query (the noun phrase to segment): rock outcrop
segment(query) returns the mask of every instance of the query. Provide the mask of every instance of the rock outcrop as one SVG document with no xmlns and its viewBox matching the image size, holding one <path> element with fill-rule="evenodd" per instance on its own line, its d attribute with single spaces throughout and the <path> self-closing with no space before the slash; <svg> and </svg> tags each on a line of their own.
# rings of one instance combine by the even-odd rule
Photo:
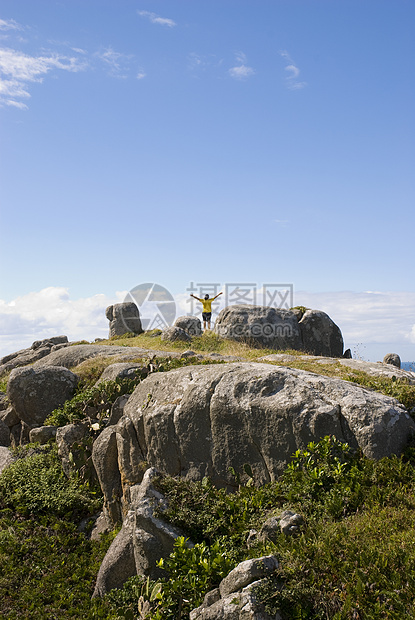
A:
<svg viewBox="0 0 415 620">
<path fill-rule="evenodd" d="M 257 485 L 276 480 L 295 451 L 330 434 L 356 448 L 360 447 L 366 456 L 376 458 L 400 453 L 415 430 L 415 425 L 403 406 L 394 399 L 345 381 L 294 369 L 257 363 L 231 363 L 211 366 L 192 366 L 150 376 L 138 385 L 124 407 L 124 415 L 116 425 L 109 427 L 99 436 L 94 445 L 93 458 L 102 487 L 108 512 L 116 518 L 128 509 L 129 487 L 141 481 L 142 463 L 146 462 L 164 473 L 199 480 L 207 475 L 217 487 L 234 488 L 236 483 L 230 472 L 231 467 L 244 478 L 244 464 L 249 463 Z M 115 502 L 116 495 L 122 495 L 122 502 Z M 116 474 L 116 486 L 112 481 Z"/>
<path fill-rule="evenodd" d="M 141 334 L 143 331 L 139 311 L 135 303 L 131 302 L 125 302 L 109 306 L 106 310 L 106 318 L 110 321 L 109 332 L 109 338 L 116 336 L 121 336 L 127 333 Z"/>
<path fill-rule="evenodd" d="M 40 368 L 52 366 L 63 366 L 67 368 L 74 368 L 78 365 L 87 360 L 98 357 L 109 358 L 114 358 L 114 362 L 133 360 L 138 358 L 169 357 L 180 357 L 180 352 L 151 350 L 138 347 L 127 347 L 111 345 L 87 344 L 81 344 L 68 347 L 64 349 L 55 351 L 43 359 L 40 360 L 34 364 L 34 368 Z"/>
<path fill-rule="evenodd" d="M 69 370 L 63 367 L 55 367 L 36 369 L 31 367 L 12 369 L 7 386 L 7 397 L 14 411 L 20 420 L 30 427 L 41 426 L 46 418 L 51 412 L 73 396 L 79 380 L 77 376 Z"/>
<path fill-rule="evenodd" d="M 291 349 L 302 351 L 317 355 L 340 357 L 343 355 L 343 338 L 339 328 L 326 313 L 316 310 L 308 310 L 302 312 L 272 308 L 273 307 L 242 305 L 234 305 L 225 308 L 220 312 L 215 324 L 214 331 L 222 337 L 248 343 L 252 346 L 262 347 L 280 350 Z"/>
<path fill-rule="evenodd" d="M 161 336 L 161 340 L 166 341 L 173 341 L 171 342 L 178 341 L 188 342 L 192 339 L 188 332 L 181 328 L 182 327 L 173 326 L 167 328 L 163 331 Z"/>
<path fill-rule="evenodd" d="M 111 589 L 121 587 L 128 578 L 137 574 L 157 578 L 163 575 L 162 571 L 157 566 L 157 562 L 161 557 L 166 557 L 172 552 L 174 542 L 182 533 L 155 515 L 156 508 L 162 510 L 166 508 L 165 498 L 153 486 L 152 481 L 157 474 L 155 468 L 150 468 L 145 473 L 141 484 L 132 487 L 130 491 L 131 497 L 130 509 L 117 536 L 111 545 L 101 565 L 98 575 L 93 597 L 106 595 Z"/>
<path fill-rule="evenodd" d="M 278 559 L 274 556 L 263 556 L 263 557 L 247 560 L 236 566 L 221 582 L 218 588 L 208 593 L 202 605 L 191 611 L 189 616 L 190 620 L 282 620 L 280 614 L 270 616 L 264 612 L 263 607 L 257 600 L 255 594 L 255 586 L 259 585 L 262 579 L 273 574 L 278 567 Z"/>
<path fill-rule="evenodd" d="M 299 322 L 303 350 L 312 354 L 317 355 L 336 357 L 341 357 L 343 354 L 343 338 L 339 328 L 326 313 L 316 310 L 306 310 Z"/>
<path fill-rule="evenodd" d="M 289 349 L 302 350 L 301 334 L 297 317 L 293 311 L 262 306 L 238 305 L 233 305 L 225 308 L 220 312 L 216 320 L 214 330 L 221 337 L 247 343 L 252 346 L 256 346 L 280 350 Z"/>
<path fill-rule="evenodd" d="M 400 369 L 401 367 L 401 360 L 399 354 L 390 353 L 384 356 L 383 363 L 387 364 L 392 365 Z"/>
<path fill-rule="evenodd" d="M 0 359 L 0 376 L 5 373 L 10 371 L 13 369 L 31 364 L 45 357 L 55 350 L 69 345 L 67 336 L 56 336 L 46 339 L 35 341 L 29 348 L 23 349 L 5 356 Z"/>
<path fill-rule="evenodd" d="M 194 316 L 180 316 L 175 321 L 174 326 L 182 329 L 187 332 L 191 336 L 198 336 L 202 335 L 201 323 L 200 319 Z"/>
</svg>

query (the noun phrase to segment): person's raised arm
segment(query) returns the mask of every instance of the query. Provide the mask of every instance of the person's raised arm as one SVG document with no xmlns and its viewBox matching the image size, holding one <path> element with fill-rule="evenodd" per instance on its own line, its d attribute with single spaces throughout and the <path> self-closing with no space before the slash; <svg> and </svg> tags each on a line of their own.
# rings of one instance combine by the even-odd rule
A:
<svg viewBox="0 0 415 620">
<path fill-rule="evenodd" d="M 224 293 L 221 292 L 217 294 L 213 299 L 215 299 Z"/>
<path fill-rule="evenodd" d="M 202 300 L 194 295 L 192 294 L 189 295 L 198 301 L 201 302 Z"/>
</svg>

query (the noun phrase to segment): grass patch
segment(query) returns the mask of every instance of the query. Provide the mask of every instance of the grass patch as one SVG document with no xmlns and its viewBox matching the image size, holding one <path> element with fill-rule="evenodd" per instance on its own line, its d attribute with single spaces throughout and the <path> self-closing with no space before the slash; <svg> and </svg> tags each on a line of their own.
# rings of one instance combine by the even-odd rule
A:
<svg viewBox="0 0 415 620">
<path fill-rule="evenodd" d="M 415 413 L 415 385 L 410 385 L 406 378 L 400 378 L 393 376 L 392 378 L 382 377 L 374 377 L 366 374 L 366 373 L 356 370 L 349 374 L 347 379 L 360 385 L 394 398 L 404 405 L 410 413 Z"/>
<path fill-rule="evenodd" d="M 222 338 L 212 330 L 204 332 L 201 336 L 193 337 L 191 342 L 182 342 L 180 341 L 168 342 L 161 340 L 161 336 L 157 334 L 160 330 L 154 330 L 135 336 L 130 334 L 95 343 L 101 345 L 108 345 L 132 347 L 139 347 L 152 350 L 183 352 L 190 349 L 198 354 L 203 354 L 216 353 L 228 356 L 236 356 L 249 361 L 257 359 L 270 354 L 281 353 L 291 354 L 301 356 L 301 352 L 292 350 L 286 351 L 278 351 L 270 349 L 262 349 L 253 348 L 247 344 Z"/>
<path fill-rule="evenodd" d="M 2 392 L 6 393 L 8 380 L 10 375 L 10 372 L 6 372 L 8 373 L 3 374 L 1 378 L 0 379 L 0 392 Z"/>
</svg>

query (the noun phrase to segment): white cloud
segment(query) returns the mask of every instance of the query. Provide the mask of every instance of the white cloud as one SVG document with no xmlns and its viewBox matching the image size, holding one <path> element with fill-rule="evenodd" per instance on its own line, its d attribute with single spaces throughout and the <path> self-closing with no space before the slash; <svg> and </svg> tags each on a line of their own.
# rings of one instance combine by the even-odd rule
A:
<svg viewBox="0 0 415 620">
<path fill-rule="evenodd" d="M 289 74 L 286 78 L 286 85 L 288 89 L 293 90 L 298 90 L 304 88 L 307 84 L 306 82 L 296 81 L 300 73 L 300 70 L 296 64 L 295 64 L 290 55 L 286 50 L 280 51 L 280 56 L 285 59 L 287 63 L 285 67 L 285 71 Z"/>
<path fill-rule="evenodd" d="M 115 50 L 111 47 L 104 48 L 93 53 L 67 43 L 48 39 L 48 45 L 53 46 L 51 50 L 28 54 L 19 49 L 22 41 L 15 31 L 24 29 L 13 20 L 0 20 L 0 33 L 2 38 L 13 38 L 14 42 L 0 48 L 0 106 L 12 106 L 19 109 L 27 109 L 27 101 L 30 97 L 30 86 L 35 83 L 42 83 L 47 75 L 54 74 L 58 71 L 80 72 L 86 70 L 104 69 L 110 77 L 125 78 L 131 75 L 133 55 L 124 54 Z M 145 72 L 139 68 L 137 76 L 138 80 L 145 77 Z M 67 49 L 62 54 L 62 45 Z M 55 51 L 56 47 L 60 51 Z"/>
<path fill-rule="evenodd" d="M 136 77 L 139 81 L 140 80 L 146 77 L 146 73 L 142 70 L 139 70 Z"/>
<path fill-rule="evenodd" d="M 164 26 L 173 27 L 177 25 L 172 19 L 166 18 L 161 17 L 156 14 L 152 12 L 146 11 L 137 11 L 138 15 L 149 19 L 151 23 L 160 25 Z"/>
<path fill-rule="evenodd" d="M 12 99 L 4 99 L 3 102 L 0 98 L 0 106 L 2 102 L 4 105 L 5 105 L 18 108 L 24 110 L 28 109 L 28 106 L 22 102 L 16 101 Z"/>
<path fill-rule="evenodd" d="M 285 68 L 286 71 L 291 72 L 291 75 L 288 77 L 291 79 L 297 78 L 300 72 L 300 70 L 295 65 L 289 64 L 291 65 L 287 65 Z"/>
<path fill-rule="evenodd" d="M 95 53 L 95 56 L 99 59 L 104 63 L 108 70 L 109 75 L 113 77 L 123 78 L 127 78 L 127 73 L 128 65 L 131 60 L 133 56 L 124 54 L 116 51 L 109 47 L 104 50 Z"/>
<path fill-rule="evenodd" d="M 36 82 L 41 83 L 45 75 L 55 69 L 63 70 L 73 72 L 81 71 L 85 68 L 85 64 L 80 62 L 76 57 L 70 57 L 54 54 L 47 56 L 30 56 L 14 49 L 6 48 L 0 49 L 0 104 L 11 105 L 22 108 L 26 106 L 17 100 L 23 98 L 29 98 L 30 95 L 27 89 L 27 84 Z"/>
<path fill-rule="evenodd" d="M 68 289 L 61 287 L 50 287 L 19 297 L 8 303 L 0 299 L 0 356 L 30 346 L 33 341 L 61 334 L 67 335 L 70 341 L 82 339 L 93 340 L 97 337 L 108 337 L 108 321 L 105 316 L 105 310 L 107 306 L 124 300 L 126 292 L 117 292 L 112 299 L 103 294 L 98 294 L 91 297 L 74 300 L 70 298 Z"/>
<path fill-rule="evenodd" d="M 23 27 L 14 20 L 13 19 L 9 20 L 6 20 L 0 19 L 0 30 L 4 31 L 11 30 L 23 30 Z"/>
<path fill-rule="evenodd" d="M 235 79 L 242 80 L 247 78 L 255 74 L 254 69 L 246 64 L 247 58 L 246 60 L 246 55 L 242 52 L 237 52 L 235 55 L 237 64 L 229 69 L 229 74 Z"/>
</svg>

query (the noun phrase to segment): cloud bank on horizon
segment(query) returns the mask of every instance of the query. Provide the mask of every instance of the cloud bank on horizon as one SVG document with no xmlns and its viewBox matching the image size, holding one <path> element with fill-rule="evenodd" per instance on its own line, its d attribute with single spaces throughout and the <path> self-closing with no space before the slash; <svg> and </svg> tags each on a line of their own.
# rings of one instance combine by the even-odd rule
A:
<svg viewBox="0 0 415 620">
<path fill-rule="evenodd" d="M 370 361 L 378 361 L 379 351 L 384 350 L 383 355 L 389 352 L 395 352 L 401 355 L 403 361 L 414 361 L 405 357 L 415 357 L 415 327 L 412 309 L 415 305 L 415 293 L 401 292 L 346 292 L 312 293 L 299 291 L 295 293 L 294 299 L 295 305 L 301 305 L 326 312 L 339 326 L 343 334 L 346 348 Z M 108 322 L 105 316 L 105 310 L 110 304 L 123 302 L 128 291 L 117 291 L 112 299 L 104 294 L 97 294 L 86 298 L 72 299 L 68 289 L 63 287 L 49 287 L 44 289 L 21 296 L 8 303 L 0 299 L 0 357 L 31 345 L 33 341 L 57 335 L 67 335 L 70 341 L 85 340 L 92 341 L 96 338 L 108 338 Z M 174 296 L 176 304 L 176 317 L 189 314 L 190 297 L 181 293 Z M 388 351 L 390 346 L 394 347 L 394 351 Z"/>
</svg>

